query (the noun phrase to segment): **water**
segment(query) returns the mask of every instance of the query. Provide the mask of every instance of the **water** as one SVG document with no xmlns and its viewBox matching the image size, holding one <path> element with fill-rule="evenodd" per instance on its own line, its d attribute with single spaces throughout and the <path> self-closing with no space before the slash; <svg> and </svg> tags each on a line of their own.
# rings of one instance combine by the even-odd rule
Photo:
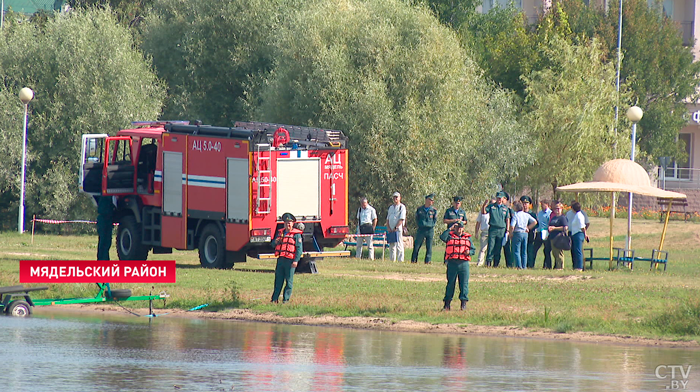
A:
<svg viewBox="0 0 700 392">
<path fill-rule="evenodd" d="M 89 315 L 61 312 L 59 307 L 43 308 L 31 318 L 0 317 L 0 329 L 4 337 L 0 352 L 4 370 L 0 374 L 0 390 L 5 391 L 478 391 L 644 391 L 683 390 L 681 381 L 686 381 L 685 390 L 700 391 L 700 350 L 691 350 L 509 338 L 400 333 L 228 321 L 160 317 L 153 319 L 122 315 Z M 682 365 L 688 379 L 683 379 L 680 368 L 675 368 L 675 379 L 671 380 L 671 368 L 662 366 L 655 375 L 658 365 Z"/>
</svg>

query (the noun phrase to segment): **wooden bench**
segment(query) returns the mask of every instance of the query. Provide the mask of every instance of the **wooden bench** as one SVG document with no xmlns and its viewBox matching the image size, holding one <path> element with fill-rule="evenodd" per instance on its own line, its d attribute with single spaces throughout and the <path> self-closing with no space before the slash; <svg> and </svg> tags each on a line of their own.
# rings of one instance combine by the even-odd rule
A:
<svg viewBox="0 0 700 392">
<path fill-rule="evenodd" d="M 384 226 L 376 226 L 374 235 L 372 237 L 372 242 L 374 247 L 378 246 L 382 247 L 382 259 L 384 259 L 384 250 L 390 246 L 387 240 L 387 236 L 388 228 Z M 352 235 L 350 239 L 343 241 L 343 245 L 345 245 L 345 250 L 347 251 L 348 246 L 357 246 L 357 241 L 355 235 Z"/>
<path fill-rule="evenodd" d="M 673 214 L 683 214 L 685 222 L 687 222 L 691 215 L 691 213 L 687 211 L 688 203 L 687 199 L 673 199 L 670 211 L 668 211 L 668 206 L 671 199 L 665 198 L 657 198 L 657 202 L 660 208 L 660 222 L 664 222 L 664 215 L 668 213 Z"/>
</svg>

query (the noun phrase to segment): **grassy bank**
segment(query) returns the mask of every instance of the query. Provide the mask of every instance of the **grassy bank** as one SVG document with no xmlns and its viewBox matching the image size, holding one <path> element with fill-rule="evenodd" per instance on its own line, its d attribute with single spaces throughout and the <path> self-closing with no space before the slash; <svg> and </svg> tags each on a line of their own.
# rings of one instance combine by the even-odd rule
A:
<svg viewBox="0 0 700 392">
<path fill-rule="evenodd" d="M 452 323 L 490 325 L 510 325 L 536 329 L 542 328 L 564 333 L 578 331 L 671 339 L 700 339 L 700 234 L 700 223 L 671 222 L 664 249 L 671 251 L 668 272 L 649 271 L 649 263 L 639 262 L 633 272 L 627 269 L 607 271 L 607 262 L 597 261 L 594 268 L 583 273 L 571 271 L 570 258 L 566 257 L 566 269 L 562 271 L 491 269 L 471 267 L 470 302 L 467 312 L 440 312 L 445 283 L 445 268 L 441 262 L 444 247 L 435 247 L 433 264 L 392 263 L 387 260 L 327 259 L 318 263 L 320 274 L 296 275 L 291 304 L 275 305 L 269 303 L 273 280 L 274 261 L 251 260 L 228 271 L 200 269 L 196 251 L 153 256 L 159 259 L 177 260 L 178 283 L 157 285 L 154 292 L 165 290 L 172 296 L 166 306 L 185 309 L 210 302 L 210 311 L 238 307 L 260 312 L 276 312 L 284 316 L 323 315 L 384 317 L 396 320 L 413 320 L 434 323 Z M 19 284 L 18 261 L 22 259 L 93 259 L 96 252 L 96 238 L 91 236 L 36 236 L 32 245 L 30 234 L 2 233 L 0 237 L 0 286 Z M 640 220 L 633 223 L 633 244 L 639 255 L 649 255 L 659 244 L 662 225 L 655 221 Z M 54 284 L 48 291 L 36 293 L 35 298 L 91 296 L 95 293 L 94 284 Z M 609 222 L 601 218 L 592 218 L 591 244 L 597 254 L 607 254 Z M 623 245 L 627 221 L 620 219 L 615 222 L 616 247 Z M 131 288 L 135 295 L 149 294 L 150 285 L 114 284 L 114 288 Z M 541 254 L 536 265 L 542 267 Z"/>
</svg>

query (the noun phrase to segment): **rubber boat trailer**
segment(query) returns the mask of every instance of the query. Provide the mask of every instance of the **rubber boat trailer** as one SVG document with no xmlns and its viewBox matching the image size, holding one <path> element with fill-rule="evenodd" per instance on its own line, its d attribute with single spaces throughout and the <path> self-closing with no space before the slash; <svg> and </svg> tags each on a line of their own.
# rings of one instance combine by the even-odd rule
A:
<svg viewBox="0 0 700 392">
<path fill-rule="evenodd" d="M 149 301 L 149 311 L 153 315 L 153 300 L 160 299 L 164 300 L 170 296 L 164 292 L 155 295 L 137 296 L 131 296 L 131 289 L 118 289 L 112 290 L 109 283 L 97 283 L 99 290 L 95 297 L 87 298 L 47 299 L 40 299 L 32 300 L 28 292 L 35 291 L 47 290 L 48 286 L 30 287 L 25 287 L 21 285 L 13 286 L 0 287 L 0 311 L 9 315 L 21 317 L 29 316 L 32 312 L 32 307 L 39 306 L 70 304 L 104 303 L 108 302 L 127 301 Z"/>
</svg>

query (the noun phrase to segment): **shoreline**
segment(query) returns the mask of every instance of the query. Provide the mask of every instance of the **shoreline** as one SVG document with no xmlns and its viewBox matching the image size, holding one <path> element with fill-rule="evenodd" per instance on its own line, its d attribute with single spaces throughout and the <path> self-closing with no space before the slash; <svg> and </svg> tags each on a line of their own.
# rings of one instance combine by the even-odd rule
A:
<svg viewBox="0 0 700 392">
<path fill-rule="evenodd" d="M 653 347 L 691 349 L 700 349 L 700 344 L 696 341 L 678 341 L 638 337 L 625 335 L 603 335 L 586 332 L 560 333 L 550 331 L 512 326 L 487 326 L 468 324 L 433 324 L 408 320 L 394 322 L 386 318 L 374 317 L 340 317 L 328 315 L 318 316 L 285 317 L 272 313 L 256 313 L 246 309 L 229 309 L 220 312 L 192 311 L 177 309 L 156 309 L 161 313 L 167 312 L 168 317 L 258 322 L 281 324 L 347 328 L 359 330 L 369 330 L 420 333 L 431 333 L 455 335 L 514 338 L 606 344 Z M 35 313 L 66 312 L 85 314 L 129 315 L 129 313 L 119 306 L 103 304 L 77 304 L 73 305 L 42 306 L 34 308 Z M 147 307 L 128 310 L 144 315 L 148 313 Z"/>
</svg>

